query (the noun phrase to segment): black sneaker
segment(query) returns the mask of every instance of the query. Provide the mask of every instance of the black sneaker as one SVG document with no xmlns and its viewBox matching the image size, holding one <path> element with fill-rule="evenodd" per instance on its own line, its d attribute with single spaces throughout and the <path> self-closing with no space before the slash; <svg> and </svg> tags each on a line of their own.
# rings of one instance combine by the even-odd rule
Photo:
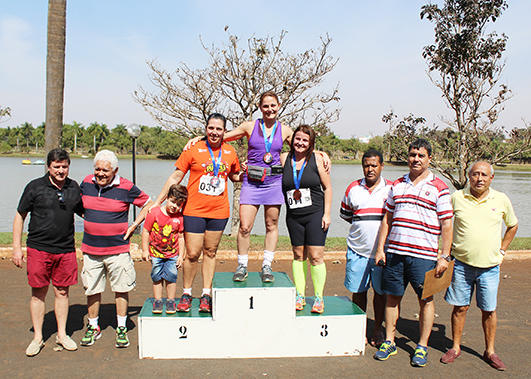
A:
<svg viewBox="0 0 531 379">
<path fill-rule="evenodd" d="M 274 276 L 272 272 L 272 269 L 270 265 L 266 265 L 262 267 L 261 278 L 263 282 L 267 283 L 274 282 Z"/>
</svg>

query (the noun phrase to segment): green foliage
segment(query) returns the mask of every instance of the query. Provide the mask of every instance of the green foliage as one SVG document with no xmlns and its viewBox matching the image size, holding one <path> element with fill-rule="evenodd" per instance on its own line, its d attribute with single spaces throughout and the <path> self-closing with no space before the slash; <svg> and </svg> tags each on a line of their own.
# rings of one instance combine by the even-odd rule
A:
<svg viewBox="0 0 531 379">
<path fill-rule="evenodd" d="M 125 124 L 118 124 L 113 128 L 105 139 L 105 144 L 112 145 L 117 152 L 121 154 L 126 153 L 132 149 L 132 138 L 128 135 Z M 98 150 L 104 149 L 104 147 L 100 147 Z"/>
<path fill-rule="evenodd" d="M 151 128 L 142 125 L 141 128 L 142 131 L 138 139 L 137 143 L 137 147 L 142 149 L 144 152 L 144 154 L 150 154 L 157 149 L 158 144 L 162 134 L 162 127 L 155 127 Z"/>
<path fill-rule="evenodd" d="M 416 117 L 412 114 L 397 122 L 396 123 L 397 116 L 392 109 L 389 114 L 383 116 L 382 121 L 389 124 L 389 131 L 384 136 L 384 141 L 387 146 L 387 151 L 390 156 L 390 160 L 402 161 L 406 161 L 409 145 L 415 140 L 420 137 L 426 138 L 427 129 L 424 125 L 425 123 L 425 119 L 421 117 Z"/>
<path fill-rule="evenodd" d="M 365 151 L 373 149 L 382 152 L 382 154 L 387 153 L 388 153 L 388 147 L 384 137 L 380 136 L 376 136 L 372 138 L 371 138 L 370 142 L 366 145 L 366 149 L 362 151 Z"/>
<path fill-rule="evenodd" d="M 66 149 L 70 149 L 71 152 L 82 152 L 87 146 L 87 145 L 83 138 L 85 131 L 83 124 L 73 121 L 72 124 L 64 124 L 62 130 L 62 148 Z"/>
<path fill-rule="evenodd" d="M 178 157 L 181 153 L 188 140 L 187 138 L 181 137 L 172 132 L 162 131 L 159 138 L 158 142 L 156 146 L 157 151 L 162 155 L 174 157 Z"/>
<path fill-rule="evenodd" d="M 438 126 L 428 127 L 424 126 L 424 119 L 411 115 L 396 123 L 396 115 L 392 112 L 382 119 L 390 124 L 390 130 L 385 136 L 391 154 L 397 159 L 405 157 L 404 149 L 414 138 L 423 137 L 431 142 L 435 152 L 431 164 L 458 189 L 465 187 L 468 181 L 467 172 L 470 165 L 479 160 L 485 160 L 495 163 L 505 162 L 512 157 L 517 157 L 531 150 L 531 124 L 521 129 L 513 129 L 507 139 L 505 129 L 497 124 L 499 114 L 503 109 L 503 104 L 513 96 L 510 90 L 505 84 L 497 84 L 505 66 L 502 55 L 505 50 L 508 37 L 504 33 L 500 36 L 487 30 L 490 23 L 495 22 L 507 8 L 506 0 L 446 0 L 441 8 L 436 4 L 428 4 L 422 7 L 420 17 L 425 18 L 434 24 L 435 40 L 433 44 L 424 47 L 422 54 L 427 63 L 429 76 L 432 82 L 441 92 L 446 105 L 452 112 L 452 118 L 442 118 L 444 129 Z"/>
<path fill-rule="evenodd" d="M 13 148 L 12 147 L 7 141 L 2 141 L 0 145 L 0 153 L 4 153 L 3 154 L 11 152 Z"/>
<path fill-rule="evenodd" d="M 92 150 L 94 153 L 94 147 L 96 152 L 99 151 L 99 147 L 103 144 L 106 138 L 110 133 L 108 128 L 106 124 L 101 124 L 97 122 L 93 122 L 95 123 L 91 123 L 84 134 L 83 139 L 88 146 L 92 146 Z"/>
</svg>

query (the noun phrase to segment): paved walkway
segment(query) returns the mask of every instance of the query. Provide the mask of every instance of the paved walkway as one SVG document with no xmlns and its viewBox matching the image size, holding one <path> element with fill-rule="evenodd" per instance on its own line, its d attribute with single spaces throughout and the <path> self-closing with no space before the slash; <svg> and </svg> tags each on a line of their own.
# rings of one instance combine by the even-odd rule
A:
<svg viewBox="0 0 531 379">
<path fill-rule="evenodd" d="M 484 347 L 479 310 L 473 306 L 468 315 L 463 338 L 463 355 L 452 365 L 442 365 L 438 359 L 451 345 L 450 315 L 451 307 L 442 300 L 442 294 L 436 294 L 436 319 L 430 343 L 428 365 L 424 368 L 412 368 L 409 363 L 418 336 L 417 301 L 412 290 L 408 289 L 404 298 L 397 333 L 398 354 L 385 362 L 375 361 L 372 356 L 376 350 L 368 345 L 365 356 L 351 357 L 252 359 L 140 360 L 138 354 L 137 315 L 146 297 L 151 296 L 150 265 L 144 262 L 136 264 L 138 286 L 131 294 L 129 326 L 131 345 L 128 349 L 115 349 L 114 343 L 116 320 L 112 294 L 106 292 L 103 297 L 100 324 L 103 328 L 103 337 L 91 347 L 81 348 L 77 352 L 54 351 L 56 327 L 53 312 L 53 296 L 49 293 L 45 321 L 46 346 L 37 357 L 27 358 L 24 352 L 32 337 L 28 303 L 31 296 L 24 270 L 18 269 L 7 259 L 0 260 L 0 368 L 0 378 L 23 377 L 43 378 L 124 376 L 132 378 L 156 377 L 263 378 L 341 378 L 346 377 L 369 378 L 409 378 L 413 377 L 432 378 L 518 378 L 531 376 L 531 362 L 526 345 L 531 339 L 531 305 L 529 291 L 531 283 L 531 260 L 524 259 L 528 254 L 514 254 L 502 265 L 498 315 L 499 319 L 496 350 L 507 366 L 505 374 L 496 371 L 481 360 Z M 86 309 L 82 286 L 79 284 L 71 288 L 71 301 L 68 331 L 77 342 L 81 339 L 86 318 Z M 325 295 L 350 295 L 343 286 L 344 272 L 344 257 L 327 260 L 328 276 Z M 236 261 L 219 258 L 217 271 L 233 271 L 236 265 Z M 291 272 L 291 261 L 278 259 L 272 266 L 275 271 Z M 194 296 L 200 296 L 199 274 L 194 287 Z M 257 271 L 260 263 L 253 261 L 250 265 L 251 270 Z M 370 331 L 373 311 L 368 311 Z M 310 278 L 308 293 L 313 293 Z M 183 284 L 179 278 L 178 287 Z"/>
</svg>

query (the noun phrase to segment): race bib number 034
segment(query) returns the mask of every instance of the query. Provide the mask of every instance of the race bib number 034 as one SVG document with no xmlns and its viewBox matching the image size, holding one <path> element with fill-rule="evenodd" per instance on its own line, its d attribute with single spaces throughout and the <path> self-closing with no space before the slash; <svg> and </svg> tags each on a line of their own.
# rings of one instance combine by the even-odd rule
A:
<svg viewBox="0 0 531 379">
<path fill-rule="evenodd" d="M 200 177 L 199 189 L 199 193 L 211 196 L 219 196 L 224 193 L 225 185 L 225 179 L 220 177 L 219 179 L 219 183 L 217 186 L 213 186 L 211 182 L 212 176 L 204 175 Z"/>
<path fill-rule="evenodd" d="M 289 208 L 292 209 L 302 208 L 304 207 L 311 206 L 312 204 L 310 189 L 306 188 L 302 188 L 300 189 L 301 195 L 300 199 L 296 200 L 294 197 L 294 192 L 297 190 L 291 190 L 287 192 L 287 200 Z"/>
</svg>

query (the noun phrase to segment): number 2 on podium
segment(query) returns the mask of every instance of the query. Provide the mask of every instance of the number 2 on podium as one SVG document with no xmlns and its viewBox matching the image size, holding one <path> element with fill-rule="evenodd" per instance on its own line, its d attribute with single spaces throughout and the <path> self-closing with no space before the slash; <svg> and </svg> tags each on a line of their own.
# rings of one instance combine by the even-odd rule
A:
<svg viewBox="0 0 531 379">
<path fill-rule="evenodd" d="M 179 339 L 187 339 L 187 327 L 183 325 L 179 327 L 179 332 L 181 333 L 181 337 L 180 335 Z"/>
</svg>

